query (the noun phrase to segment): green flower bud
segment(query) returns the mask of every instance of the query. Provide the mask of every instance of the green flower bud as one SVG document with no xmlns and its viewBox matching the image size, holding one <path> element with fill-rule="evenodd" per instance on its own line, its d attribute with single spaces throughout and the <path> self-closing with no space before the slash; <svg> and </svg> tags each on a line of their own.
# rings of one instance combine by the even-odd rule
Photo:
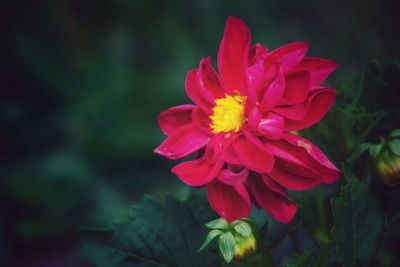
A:
<svg viewBox="0 0 400 267">
<path fill-rule="evenodd" d="M 400 156 L 395 154 L 388 150 L 385 150 L 380 153 L 375 160 L 375 168 L 377 175 L 381 178 L 384 183 L 390 186 L 394 186 L 400 184 Z"/>
<path fill-rule="evenodd" d="M 214 239 L 218 240 L 217 244 L 222 256 L 227 263 L 231 262 L 234 259 L 239 260 L 244 258 L 252 254 L 256 251 L 257 245 L 256 239 L 253 233 L 253 229 L 251 225 L 249 219 L 245 218 L 238 220 L 236 220 L 230 224 L 224 219 L 220 218 L 207 223 L 206 226 L 207 228 L 211 229 L 199 250 L 200 251 L 206 248 Z"/>
</svg>

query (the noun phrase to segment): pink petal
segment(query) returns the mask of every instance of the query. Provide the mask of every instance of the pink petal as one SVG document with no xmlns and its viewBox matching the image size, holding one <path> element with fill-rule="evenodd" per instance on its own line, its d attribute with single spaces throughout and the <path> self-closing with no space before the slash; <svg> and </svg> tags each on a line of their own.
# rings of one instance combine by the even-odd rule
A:
<svg viewBox="0 0 400 267">
<path fill-rule="evenodd" d="M 329 110 L 333 104 L 334 100 L 336 96 L 336 92 L 329 88 L 324 88 L 313 92 L 311 96 L 310 95 L 307 101 L 308 107 L 308 112 L 306 116 L 302 119 L 297 121 L 288 119 L 286 122 L 285 127 L 287 131 L 293 131 L 302 130 L 310 127 L 319 122 L 325 115 Z"/>
<path fill-rule="evenodd" d="M 317 177 L 313 173 L 302 167 L 298 165 L 291 164 L 287 162 L 286 163 L 281 160 L 277 159 L 277 162 L 274 167 L 272 171 L 269 175 L 273 180 L 281 185 L 286 188 L 292 190 L 304 190 L 312 188 L 320 184 L 322 180 Z"/>
<path fill-rule="evenodd" d="M 256 63 L 256 62 L 263 61 L 265 60 L 268 54 L 268 49 L 262 45 L 258 43 L 257 43 L 253 46 L 252 46 L 249 52 L 249 66 L 250 66 Z"/>
<path fill-rule="evenodd" d="M 318 85 L 324 81 L 337 67 L 337 64 L 333 61 L 327 59 L 314 57 L 306 57 L 296 66 L 296 70 L 304 70 L 310 72 L 311 76 L 311 83 L 314 85 Z"/>
<path fill-rule="evenodd" d="M 300 120 L 304 119 L 309 111 L 310 106 L 309 102 L 307 102 L 297 105 L 293 105 L 281 107 L 275 107 L 272 111 L 288 119 L 293 120 Z"/>
<path fill-rule="evenodd" d="M 309 48 L 309 44 L 302 42 L 294 42 L 278 48 L 274 50 L 269 54 L 268 59 L 269 60 L 280 63 L 282 67 L 283 72 L 285 73 L 293 68 L 303 59 L 307 52 Z"/>
<path fill-rule="evenodd" d="M 193 123 L 197 128 L 203 132 L 208 135 L 212 135 L 213 134 L 210 127 L 211 122 L 210 117 L 211 113 L 212 114 L 210 110 L 206 108 L 197 107 L 193 109 L 192 114 L 192 119 Z"/>
<path fill-rule="evenodd" d="M 246 137 L 242 136 L 234 141 L 232 145 L 237 157 L 241 162 L 244 166 L 256 172 L 263 173 L 271 171 L 274 164 L 274 160 L 273 156 L 264 149 L 257 146 L 251 142 L 246 138 Z"/>
<path fill-rule="evenodd" d="M 160 113 L 157 118 L 158 123 L 162 131 L 167 135 L 171 134 L 171 133 L 180 128 L 192 122 L 192 116 L 191 118 L 193 108 L 196 106 L 192 105 L 179 105 L 181 106 L 176 106 L 168 109 Z"/>
<path fill-rule="evenodd" d="M 216 179 L 207 185 L 207 194 L 210 205 L 214 211 L 216 211 L 219 215 L 221 217 L 225 219 L 230 223 L 236 219 L 247 218 L 250 213 L 250 201 L 249 196 L 243 184 L 232 186 L 226 185 L 219 181 Z"/>
<path fill-rule="evenodd" d="M 299 72 L 294 72 L 286 76 L 285 83 L 285 91 L 281 101 L 280 105 L 294 105 L 303 103 L 306 99 L 309 93 L 311 88 L 310 79 L 310 73 L 305 71 L 297 71 Z"/>
<path fill-rule="evenodd" d="M 250 31 L 243 21 L 234 17 L 229 17 L 226 23 L 224 34 L 219 50 L 218 57 L 218 66 L 222 83 L 227 93 L 232 95 L 236 90 L 245 95 L 246 95 L 246 77 L 245 72 L 248 65 L 248 55 L 250 44 Z"/>
<path fill-rule="evenodd" d="M 326 183 L 330 183 L 335 181 L 341 176 L 341 171 L 334 166 L 334 165 L 316 145 L 304 138 L 300 136 L 292 134 L 286 133 L 282 138 L 286 141 L 292 145 L 297 147 L 304 151 L 319 165 L 319 169 L 323 176 L 323 181 Z"/>
<path fill-rule="evenodd" d="M 226 162 L 232 164 L 237 165 L 241 165 L 242 163 L 238 156 L 236 152 L 231 145 L 224 150 L 224 155 L 223 157 Z"/>
<path fill-rule="evenodd" d="M 291 145 L 284 141 L 280 140 L 278 141 L 264 141 L 263 143 L 265 147 L 270 153 L 279 158 L 297 165 L 300 165 L 304 167 L 308 167 L 307 163 L 296 153 L 297 151 Z"/>
<path fill-rule="evenodd" d="M 210 57 L 206 57 L 200 61 L 199 72 L 199 81 L 203 91 L 209 93 L 207 94 L 211 94 L 213 99 L 215 99 L 224 97 L 224 91 L 220 83 L 220 80 L 218 75 L 211 64 L 211 59 Z"/>
<path fill-rule="evenodd" d="M 244 126 L 250 130 L 255 131 L 257 131 L 258 124 L 259 124 L 262 118 L 262 115 L 257 106 L 253 106 L 251 110 L 248 115 L 247 122 L 248 123 Z"/>
<path fill-rule="evenodd" d="M 297 205 L 285 192 L 282 187 L 277 184 L 267 175 L 262 175 L 262 179 L 259 177 L 252 177 L 250 185 L 253 194 L 258 204 L 272 216 L 272 217 L 281 222 L 287 224 L 291 222 L 295 215 L 297 210 Z"/>
<path fill-rule="evenodd" d="M 289 143 L 286 139 L 291 138 L 292 134 L 283 134 L 281 141 L 275 141 L 263 142 L 267 150 L 278 158 L 290 163 L 301 168 L 295 170 L 301 175 L 306 175 L 310 177 L 315 177 L 326 183 L 333 182 L 340 176 L 340 172 L 325 156 L 321 156 L 322 152 L 314 145 L 308 141 L 307 142 L 303 139 L 296 141 L 292 138 Z M 317 153 L 321 160 L 316 160 L 311 153 Z M 302 172 L 301 169 L 307 169 Z M 307 175 L 311 172 L 311 175 Z"/>
<path fill-rule="evenodd" d="M 284 129 L 284 118 L 274 113 L 270 112 L 265 118 L 261 119 L 258 125 L 258 130 L 262 135 L 268 139 L 272 140 L 276 140 L 280 139 L 283 133 Z"/>
<path fill-rule="evenodd" d="M 232 143 L 243 134 L 241 133 L 236 133 L 238 134 L 234 134 L 228 137 L 227 138 L 225 134 L 224 136 L 225 140 L 224 144 L 223 153 L 223 157 L 224 161 L 230 164 L 235 165 L 241 165 L 241 162 L 238 157 L 235 150 L 233 148 Z"/>
<path fill-rule="evenodd" d="M 266 83 L 265 70 L 264 62 L 262 61 L 258 61 L 246 69 L 246 77 L 248 89 L 248 91 L 253 92 L 257 95 L 258 90 L 262 88 L 265 84 Z"/>
<path fill-rule="evenodd" d="M 267 72 L 269 65 L 265 66 L 265 60 L 268 54 L 268 49 L 259 44 L 257 44 L 251 48 L 249 54 L 249 66 L 246 70 L 246 74 L 248 91 L 253 92 L 256 96 L 259 90 L 267 84 L 268 79 L 274 77 L 270 75 L 273 73 L 270 71 Z"/>
<path fill-rule="evenodd" d="M 194 187 L 206 185 L 214 179 L 220 171 L 223 165 L 223 161 L 222 160 L 212 163 L 207 162 L 204 158 L 200 158 L 192 161 L 183 162 L 175 166 L 171 171 L 181 179 L 182 181 L 190 186 L 194 186 Z"/>
<path fill-rule="evenodd" d="M 206 148 L 205 153 L 204 155 L 209 162 L 215 162 L 221 158 L 222 158 L 224 148 L 230 143 L 225 139 L 224 134 L 224 133 L 221 133 L 214 135 L 210 140 Z"/>
<path fill-rule="evenodd" d="M 188 71 L 186 75 L 185 86 L 185 90 L 187 95 L 196 105 L 204 107 L 210 107 L 214 105 L 214 100 L 211 94 L 207 95 L 202 92 L 199 82 L 198 71 L 197 69 L 193 69 Z"/>
<path fill-rule="evenodd" d="M 232 168 L 226 168 L 228 169 L 223 169 L 219 174 L 218 176 L 219 180 L 225 184 L 234 186 L 235 185 L 241 184 L 244 183 L 247 178 L 249 174 L 249 170 L 245 168 L 244 168 L 237 170 L 232 170 Z"/>
<path fill-rule="evenodd" d="M 200 149 L 206 145 L 209 141 L 209 137 L 205 134 L 198 130 L 192 123 L 181 128 L 169 135 L 163 143 L 153 151 L 159 154 L 170 159 L 178 159 L 186 156 Z"/>
<path fill-rule="evenodd" d="M 284 93 L 285 85 L 285 79 L 284 75 L 280 66 L 278 66 L 277 69 L 276 74 L 274 78 L 269 84 L 266 88 L 262 96 L 261 97 L 261 104 L 260 106 L 261 110 L 265 112 L 268 111 L 277 105 L 280 101 Z"/>
</svg>

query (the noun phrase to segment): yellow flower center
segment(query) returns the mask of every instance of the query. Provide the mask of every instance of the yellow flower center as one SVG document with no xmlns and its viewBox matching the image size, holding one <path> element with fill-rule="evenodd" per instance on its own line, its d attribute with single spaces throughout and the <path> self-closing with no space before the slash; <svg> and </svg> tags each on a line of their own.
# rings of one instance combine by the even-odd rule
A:
<svg viewBox="0 0 400 267">
<path fill-rule="evenodd" d="M 215 134 L 222 132 L 236 132 L 240 131 L 242 126 L 245 121 L 244 110 L 244 106 L 246 99 L 246 97 L 237 94 L 233 96 L 227 95 L 222 98 L 215 100 L 216 104 L 213 109 L 213 115 L 210 116 L 211 122 L 210 127 Z"/>
</svg>

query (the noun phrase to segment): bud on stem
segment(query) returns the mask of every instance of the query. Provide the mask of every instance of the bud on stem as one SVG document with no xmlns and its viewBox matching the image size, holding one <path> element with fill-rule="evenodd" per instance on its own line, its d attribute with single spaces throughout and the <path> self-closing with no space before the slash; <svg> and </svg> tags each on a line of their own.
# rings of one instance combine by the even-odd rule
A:
<svg viewBox="0 0 400 267">
<path fill-rule="evenodd" d="M 220 218 L 212 221 L 206 224 L 207 228 L 211 229 L 201 247 L 199 250 L 200 251 L 207 247 L 213 239 L 218 238 L 218 247 L 224 259 L 227 263 L 231 262 L 233 258 L 237 260 L 243 259 L 252 254 L 256 251 L 257 246 L 256 239 L 253 233 L 253 230 L 249 223 L 249 219 L 244 219 L 236 220 L 230 224 L 224 219 Z"/>
</svg>

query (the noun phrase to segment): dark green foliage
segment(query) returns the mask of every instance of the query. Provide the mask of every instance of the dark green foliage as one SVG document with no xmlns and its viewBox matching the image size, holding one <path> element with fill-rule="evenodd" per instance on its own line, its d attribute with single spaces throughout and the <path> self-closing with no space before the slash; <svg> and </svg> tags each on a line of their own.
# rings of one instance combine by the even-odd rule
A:
<svg viewBox="0 0 400 267">
<path fill-rule="evenodd" d="M 384 232 L 385 221 L 376 198 L 369 191 L 368 184 L 359 180 L 353 176 L 347 166 L 344 165 L 344 174 L 349 183 L 345 186 L 342 186 L 340 196 L 331 200 L 333 215 L 333 224 L 332 233 L 336 248 L 338 258 L 344 267 L 357 266 L 367 266 L 378 250 L 381 244 Z"/>
<path fill-rule="evenodd" d="M 286 265 L 286 267 L 318 267 L 320 256 L 320 252 L 319 248 L 317 248 L 310 252 L 308 251 L 305 252 L 301 255 L 295 254 L 290 257 Z"/>
<path fill-rule="evenodd" d="M 119 267 L 126 266 L 175 266 L 179 267 L 196 266 L 212 266 L 218 262 L 218 257 L 207 251 L 197 252 L 207 232 L 203 222 L 197 215 L 198 211 L 191 209 L 187 202 L 195 201 L 196 196 L 191 196 L 187 201 L 182 202 L 171 196 L 167 196 L 164 204 L 151 197 L 145 197 L 141 203 L 133 207 L 131 215 L 129 219 L 112 223 L 111 228 L 111 234 L 105 234 L 101 232 L 96 232 L 86 233 L 85 244 L 86 247 L 97 266 Z"/>
</svg>

